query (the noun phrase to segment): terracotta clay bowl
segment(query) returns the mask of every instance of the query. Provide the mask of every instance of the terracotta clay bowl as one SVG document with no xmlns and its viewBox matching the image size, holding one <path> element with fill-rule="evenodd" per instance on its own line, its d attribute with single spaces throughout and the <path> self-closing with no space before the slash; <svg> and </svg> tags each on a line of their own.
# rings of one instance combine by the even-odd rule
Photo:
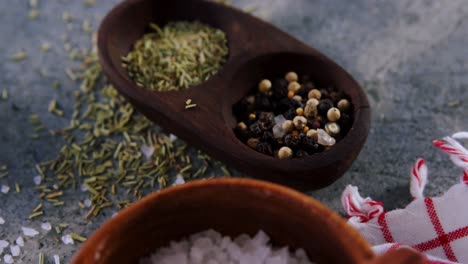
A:
<svg viewBox="0 0 468 264">
<path fill-rule="evenodd" d="M 142 113 L 162 127 L 219 160 L 247 175 L 286 185 L 303 190 L 319 189 L 330 184 L 343 175 L 358 155 L 367 137 L 370 125 L 370 111 L 367 97 L 356 81 L 342 68 L 324 55 L 271 25 L 239 10 L 211 2 L 196 0 L 127 0 L 118 5 L 107 15 L 99 29 L 98 44 L 100 60 L 106 75 L 119 92 L 123 95 Z M 289 71 L 295 71 L 300 75 L 308 74 L 320 87 L 333 86 L 343 92 L 350 98 L 354 108 L 354 121 L 352 127 L 345 137 L 329 150 L 303 158 L 279 159 L 256 152 L 239 140 L 233 132 L 236 122 L 232 109 L 233 105 L 240 100 L 262 79 L 282 76 Z M 193 21 L 197 20 L 223 30 L 227 35 L 229 50 L 229 56 L 225 65 L 215 76 L 203 83 L 185 90 L 168 92 L 155 92 L 136 85 L 129 77 L 121 62 L 121 57 L 126 55 L 132 48 L 134 43 L 147 32 L 150 21 L 162 26 L 169 21 L 181 20 Z M 185 110 L 185 103 L 188 98 L 198 105 L 195 109 Z"/>
<path fill-rule="evenodd" d="M 106 223 L 89 238 L 71 262 L 73 264 L 104 264 L 135 263 L 142 257 L 149 255 L 161 246 L 167 246 L 171 240 L 179 240 L 192 234 L 212 228 L 225 235 L 234 237 L 244 233 L 253 235 L 259 230 L 263 230 L 269 235 L 276 246 L 289 246 L 293 248 L 304 248 L 311 260 L 320 263 L 338 263 L 342 264 L 353 263 L 414 263 L 424 263 L 424 258 L 411 250 L 398 250 L 377 259 L 366 241 L 339 216 L 314 199 L 291 189 L 267 182 L 243 179 L 225 179 L 201 180 L 170 188 L 153 194 L 125 209 Z"/>
</svg>

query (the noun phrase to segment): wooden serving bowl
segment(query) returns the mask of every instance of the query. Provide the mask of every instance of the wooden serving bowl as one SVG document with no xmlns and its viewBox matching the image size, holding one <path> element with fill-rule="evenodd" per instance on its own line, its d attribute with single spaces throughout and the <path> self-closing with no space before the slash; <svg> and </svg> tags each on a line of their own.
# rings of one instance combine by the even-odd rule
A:
<svg viewBox="0 0 468 264">
<path fill-rule="evenodd" d="M 329 185 L 344 174 L 358 155 L 368 135 L 370 124 L 370 113 L 369 104 L 366 96 L 356 81 L 343 69 L 330 59 L 319 52 L 269 24 L 239 10 L 211 2 L 196 0 L 127 0 L 118 5 L 106 17 L 99 28 L 98 45 L 100 60 L 104 71 L 111 83 L 142 113 L 162 127 L 212 156 L 247 175 L 283 184 L 303 190 L 317 189 Z M 237 139 L 233 131 L 236 121 L 231 107 L 249 92 L 261 79 L 282 76 L 287 72 L 292 70 L 301 75 L 308 74 L 319 85 L 331 85 L 342 91 L 351 99 L 354 109 L 354 121 L 352 127 L 345 137 L 329 150 L 303 158 L 279 159 L 256 152 Z M 223 30 L 228 38 L 229 54 L 226 65 L 214 76 L 204 83 L 185 90 L 168 92 L 156 92 L 136 85 L 129 77 L 121 62 L 121 57 L 129 53 L 134 43 L 147 32 L 150 21 L 162 25 L 170 21 L 197 20 Z M 198 106 L 189 110 L 185 110 L 185 103 L 188 98 Z"/>
<path fill-rule="evenodd" d="M 312 260 L 318 263 L 338 263 L 342 264 L 353 263 L 390 263 L 394 264 L 405 263 L 424 263 L 424 257 L 410 250 L 398 250 L 377 259 L 366 241 L 339 216 L 314 199 L 291 189 L 270 183 L 256 180 L 223 178 L 225 179 L 201 180 L 170 188 L 150 195 L 121 212 L 106 223 L 90 237 L 72 260 L 71 264 L 103 264 L 136 263 L 139 259 L 150 254 L 160 247 L 168 245 L 170 241 L 179 240 L 192 234 L 212 228 L 225 235 L 234 237 L 244 233 L 253 235 L 259 230 L 263 230 L 269 235 L 276 246 L 289 246 L 293 248 L 303 248 Z"/>
</svg>

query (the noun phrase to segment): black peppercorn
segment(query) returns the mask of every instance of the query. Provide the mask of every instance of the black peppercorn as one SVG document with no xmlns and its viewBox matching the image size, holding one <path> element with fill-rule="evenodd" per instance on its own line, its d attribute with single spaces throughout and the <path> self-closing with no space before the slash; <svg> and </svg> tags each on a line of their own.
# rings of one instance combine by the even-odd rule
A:
<svg viewBox="0 0 468 264">
<path fill-rule="evenodd" d="M 329 109 L 333 107 L 333 102 L 331 100 L 327 99 L 322 99 L 321 101 L 320 99 L 319 105 L 317 107 L 318 113 L 323 116 L 326 116 Z M 323 94 L 322 95 L 323 97 Z"/>
<path fill-rule="evenodd" d="M 333 102 L 336 105 L 339 101 L 345 97 L 345 94 L 341 91 L 337 92 L 331 92 L 330 94 L 330 98 Z"/>
<path fill-rule="evenodd" d="M 297 150 L 295 154 L 296 157 L 304 157 L 309 155 L 308 152 L 300 149 L 301 150 Z"/>
<path fill-rule="evenodd" d="M 256 122 L 251 125 L 250 125 L 249 129 L 251 134 L 257 137 L 261 136 L 262 132 L 263 134 L 264 128 L 260 122 Z"/>
<path fill-rule="evenodd" d="M 284 144 L 289 147 L 291 148 L 295 148 L 298 147 L 301 142 L 301 141 L 299 136 L 291 135 L 293 134 L 289 134 L 284 137 Z"/>
<path fill-rule="evenodd" d="M 257 144 L 256 149 L 257 151 L 266 155 L 273 156 L 272 145 L 266 142 L 261 142 Z"/>
<path fill-rule="evenodd" d="M 321 147 L 313 137 L 302 137 L 300 146 L 301 148 L 309 153 L 315 153 L 320 151 Z"/>
<path fill-rule="evenodd" d="M 276 142 L 276 140 L 272 132 L 266 131 L 268 132 L 264 132 L 261 138 L 261 141 L 264 142 L 270 143 L 270 144 L 274 146 Z"/>
<path fill-rule="evenodd" d="M 352 124 L 352 120 L 349 114 L 343 113 L 342 112 L 341 117 L 338 121 L 338 123 L 340 126 L 342 130 L 341 134 L 346 134 L 349 129 L 351 128 Z"/>
<path fill-rule="evenodd" d="M 288 83 L 285 79 L 281 78 L 280 79 L 276 79 L 273 83 L 272 89 L 273 95 L 274 98 L 278 100 L 282 98 L 286 98 L 287 97 L 288 89 L 287 90 Z"/>
<path fill-rule="evenodd" d="M 268 96 L 264 95 L 257 95 L 255 98 L 255 106 L 256 110 L 263 111 L 271 111 L 272 109 L 272 105 Z"/>
<path fill-rule="evenodd" d="M 273 120 L 274 116 L 272 112 L 260 112 L 258 116 L 258 120 L 262 122 L 269 123 L 273 122 Z"/>
<path fill-rule="evenodd" d="M 330 99 L 330 94 L 328 90 L 324 89 L 320 89 L 321 95 L 321 99 Z"/>
<path fill-rule="evenodd" d="M 289 109 L 285 112 L 284 111 L 283 115 L 287 120 L 291 120 L 297 115 L 296 110 L 297 109 L 291 108 Z"/>
<path fill-rule="evenodd" d="M 299 103 L 295 100 L 287 98 L 282 98 L 278 103 L 276 107 L 276 109 L 279 113 L 283 113 L 292 108 L 296 109 L 297 108 L 299 107 L 300 103 Z"/>
<path fill-rule="evenodd" d="M 304 82 L 297 94 L 304 98 L 307 98 L 310 91 L 315 88 L 314 84 L 311 82 Z"/>
</svg>

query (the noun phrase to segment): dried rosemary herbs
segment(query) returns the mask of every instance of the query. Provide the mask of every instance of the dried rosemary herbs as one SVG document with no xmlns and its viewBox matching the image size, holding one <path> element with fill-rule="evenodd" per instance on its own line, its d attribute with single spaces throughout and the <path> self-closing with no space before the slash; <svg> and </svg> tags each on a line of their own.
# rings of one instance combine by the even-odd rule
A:
<svg viewBox="0 0 468 264">
<path fill-rule="evenodd" d="M 156 91 L 171 91 L 196 85 L 205 81 L 217 73 L 226 61 L 228 51 L 226 35 L 222 31 L 198 22 L 183 22 L 171 22 L 162 28 L 155 24 L 150 24 L 150 28 L 155 31 L 145 35 L 135 43 L 134 48 L 128 55 L 122 58 L 123 66 L 127 68 L 130 78 L 135 81 L 137 85 Z"/>
</svg>

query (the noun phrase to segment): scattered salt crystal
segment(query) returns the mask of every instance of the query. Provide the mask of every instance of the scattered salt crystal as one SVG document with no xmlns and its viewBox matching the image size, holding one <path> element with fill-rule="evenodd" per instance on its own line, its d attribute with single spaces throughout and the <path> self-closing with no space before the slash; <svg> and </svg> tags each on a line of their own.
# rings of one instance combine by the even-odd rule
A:
<svg viewBox="0 0 468 264">
<path fill-rule="evenodd" d="M 20 254 L 20 247 L 15 245 L 11 245 L 10 248 L 10 249 L 12 256 L 19 256 Z"/>
<path fill-rule="evenodd" d="M 170 141 L 173 142 L 177 140 L 179 138 L 173 134 L 170 134 L 169 137 Z"/>
<path fill-rule="evenodd" d="M 67 244 L 72 244 L 73 246 L 74 242 L 73 238 L 69 235 L 63 235 L 61 239 L 64 244 L 69 245 Z"/>
<path fill-rule="evenodd" d="M 185 183 L 185 181 L 182 175 L 178 174 L 177 176 L 176 174 L 176 178 L 173 184 L 174 185 L 180 185 Z"/>
<path fill-rule="evenodd" d="M 40 185 L 42 181 L 42 177 L 39 175 L 38 175 L 34 177 L 33 180 L 35 184 L 36 185 Z"/>
<path fill-rule="evenodd" d="M 277 125 L 274 125 L 273 129 L 272 129 L 274 137 L 277 138 L 282 138 L 286 133 L 287 132 L 283 129 L 282 125 L 281 125 L 275 124 Z"/>
<path fill-rule="evenodd" d="M 89 208 L 90 206 L 91 208 L 92 202 L 90 199 L 88 199 L 84 200 L 84 202 L 85 206 Z"/>
<path fill-rule="evenodd" d="M 0 249 L 2 249 L 8 247 L 9 243 L 8 241 L 4 240 L 0 240 Z"/>
<path fill-rule="evenodd" d="M 333 146 L 336 142 L 336 140 L 325 132 L 323 129 L 317 129 L 318 134 L 318 143 L 324 146 Z"/>
<path fill-rule="evenodd" d="M 5 221 L 1 216 L 0 218 L 0 225 L 2 225 L 6 222 Z"/>
<path fill-rule="evenodd" d="M 278 115 L 274 117 L 274 121 L 276 125 L 278 125 L 282 126 L 282 125 L 286 120 L 284 116 L 282 115 Z"/>
<path fill-rule="evenodd" d="M 3 258 L 5 263 L 7 264 L 11 264 L 15 262 L 14 261 L 11 255 L 7 254 L 5 254 Z"/>
<path fill-rule="evenodd" d="M 155 148 L 151 146 L 142 145 L 140 149 L 146 159 L 146 160 L 150 160 L 152 155 L 153 155 Z"/>
<path fill-rule="evenodd" d="M 16 244 L 22 247 L 24 246 L 24 241 L 22 237 L 20 236 L 16 239 L 15 243 L 16 241 Z"/>
<path fill-rule="evenodd" d="M 52 256 L 54 257 L 54 263 L 56 264 L 60 264 L 60 257 L 57 255 Z"/>
<path fill-rule="evenodd" d="M 83 184 L 80 186 L 80 190 L 83 192 L 86 192 L 88 190 L 86 186 Z"/>
<path fill-rule="evenodd" d="M 39 234 L 39 232 L 34 229 L 26 227 L 22 227 L 23 234 L 28 237 L 33 237 Z"/>
<path fill-rule="evenodd" d="M 9 186 L 3 185 L 2 184 L 0 191 L 5 194 L 7 194 L 9 192 L 10 188 Z"/>
<path fill-rule="evenodd" d="M 52 228 L 51 224 L 47 222 L 46 223 L 42 223 L 41 226 L 42 229 L 48 231 L 50 231 Z"/>
</svg>

